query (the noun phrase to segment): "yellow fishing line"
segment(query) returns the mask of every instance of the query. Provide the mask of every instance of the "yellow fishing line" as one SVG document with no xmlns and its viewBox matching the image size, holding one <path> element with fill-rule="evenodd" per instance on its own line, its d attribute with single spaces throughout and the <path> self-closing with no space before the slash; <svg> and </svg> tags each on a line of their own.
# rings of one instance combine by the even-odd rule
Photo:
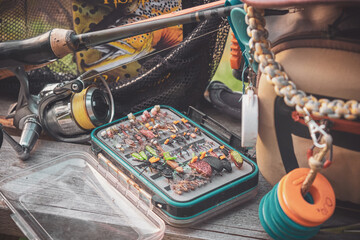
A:
<svg viewBox="0 0 360 240">
<path fill-rule="evenodd" d="M 72 100 L 72 113 L 75 119 L 75 120 L 80 127 L 87 130 L 95 128 L 95 127 L 91 121 L 86 109 L 85 102 L 85 97 L 89 88 L 85 88 L 82 92 L 74 94 L 73 93 Z"/>
</svg>

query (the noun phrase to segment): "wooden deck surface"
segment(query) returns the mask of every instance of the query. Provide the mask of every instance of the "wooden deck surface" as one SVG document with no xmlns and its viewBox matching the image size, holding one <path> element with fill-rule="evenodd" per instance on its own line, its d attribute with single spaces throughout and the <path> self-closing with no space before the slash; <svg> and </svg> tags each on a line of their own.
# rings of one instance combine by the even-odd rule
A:
<svg viewBox="0 0 360 240">
<path fill-rule="evenodd" d="M 245 203 L 207 221 L 187 228 L 177 228 L 167 225 L 164 239 L 217 239 L 221 240 L 240 239 L 270 239 L 260 224 L 258 217 L 258 206 L 261 199 L 271 188 L 271 187 L 260 174 L 257 197 Z M 5 141 L 0 152 L 0 179 L 9 176 L 29 167 L 49 160 L 66 152 L 75 151 L 87 151 L 90 146 L 77 144 L 61 143 L 49 140 L 39 140 L 35 148 L 32 153 L 31 159 L 25 162 L 18 159 L 15 153 Z M 9 236 L 23 236 L 22 232 L 20 231 L 10 217 L 11 212 L 0 198 L 0 239 L 14 239 Z M 340 224 L 344 224 L 354 223 L 354 221 L 360 222 L 359 215 L 355 216 L 350 216 L 340 208 L 334 216 L 326 225 L 333 226 Z M 208 113 L 218 119 L 228 127 L 236 132 L 240 131 L 240 123 L 222 116 L 222 114 L 213 109 L 209 109 Z M 360 239 L 360 235 L 354 234 L 331 235 L 321 232 L 313 239 Z M 5 113 L 8 105 L 12 100 L 0 98 L 0 115 Z M 16 135 L 16 131 L 11 132 Z"/>
</svg>

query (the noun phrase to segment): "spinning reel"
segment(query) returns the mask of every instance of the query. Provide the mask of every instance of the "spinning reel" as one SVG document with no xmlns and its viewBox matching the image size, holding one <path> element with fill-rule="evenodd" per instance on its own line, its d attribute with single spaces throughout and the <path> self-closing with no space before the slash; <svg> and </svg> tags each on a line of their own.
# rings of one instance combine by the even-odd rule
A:
<svg viewBox="0 0 360 240">
<path fill-rule="evenodd" d="M 21 137 L 18 144 L 8 133 L 2 129 L 5 138 L 17 153 L 18 157 L 23 160 L 28 159 L 33 148 L 43 129 L 50 135 L 57 140 L 66 142 L 81 143 L 91 140 L 89 134 L 91 130 L 108 122 L 112 121 L 114 114 L 114 102 L 110 90 L 105 81 L 100 77 L 107 90 L 108 94 L 93 85 L 86 87 L 81 79 L 90 72 L 88 72 L 73 80 L 57 84 L 49 84 L 44 87 L 38 95 L 30 95 L 28 79 L 25 71 L 23 67 L 18 67 L 12 70 L 20 81 L 20 89 L 18 102 L 10 106 L 8 118 L 13 118 L 15 126 L 22 131 Z"/>
</svg>

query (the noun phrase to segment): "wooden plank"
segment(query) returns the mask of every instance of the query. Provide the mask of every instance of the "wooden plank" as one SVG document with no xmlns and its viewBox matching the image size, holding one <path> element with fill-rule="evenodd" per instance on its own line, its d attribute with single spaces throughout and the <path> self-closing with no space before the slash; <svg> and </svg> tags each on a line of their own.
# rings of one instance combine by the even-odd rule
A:
<svg viewBox="0 0 360 240">
<path fill-rule="evenodd" d="M 19 240 L 19 237 L 7 235 L 0 235 L 0 240 Z"/>
<path fill-rule="evenodd" d="M 6 206 L 2 205 L 1 200 L 0 201 L 0 235 L 2 234 L 19 237 L 24 237 L 24 235 L 17 226 L 10 216 L 11 212 Z"/>
</svg>

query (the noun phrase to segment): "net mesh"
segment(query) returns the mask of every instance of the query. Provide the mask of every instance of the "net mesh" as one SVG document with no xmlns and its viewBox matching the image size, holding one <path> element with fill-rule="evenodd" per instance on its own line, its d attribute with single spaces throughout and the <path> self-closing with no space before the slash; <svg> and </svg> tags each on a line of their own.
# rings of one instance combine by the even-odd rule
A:
<svg viewBox="0 0 360 240">
<path fill-rule="evenodd" d="M 134 112 L 158 104 L 169 105 L 182 110 L 195 103 L 200 99 L 207 84 L 216 70 L 221 58 L 229 28 L 226 20 L 221 18 L 216 18 L 197 24 L 191 24 L 184 26 L 184 42 L 172 48 L 139 60 L 141 64 L 138 76 L 134 78 L 126 78 L 115 81 L 109 83 L 115 99 L 117 116 L 123 115 L 131 111 Z M 73 29 L 72 0 L 56 0 L 52 1 L 44 0 L 2 0 L 0 4 L 0 41 L 24 39 L 36 36 L 54 28 Z M 46 66 L 29 72 L 29 83 L 31 93 L 37 93 L 48 83 L 60 82 L 73 79 L 79 75 L 74 55 L 71 54 Z M 16 94 L 19 89 L 19 82 L 14 77 L 0 80 L 0 91 L 12 92 Z M 182 7 L 187 8 L 206 3 L 212 1 L 196 0 L 194 1 L 182 1 Z"/>
</svg>

